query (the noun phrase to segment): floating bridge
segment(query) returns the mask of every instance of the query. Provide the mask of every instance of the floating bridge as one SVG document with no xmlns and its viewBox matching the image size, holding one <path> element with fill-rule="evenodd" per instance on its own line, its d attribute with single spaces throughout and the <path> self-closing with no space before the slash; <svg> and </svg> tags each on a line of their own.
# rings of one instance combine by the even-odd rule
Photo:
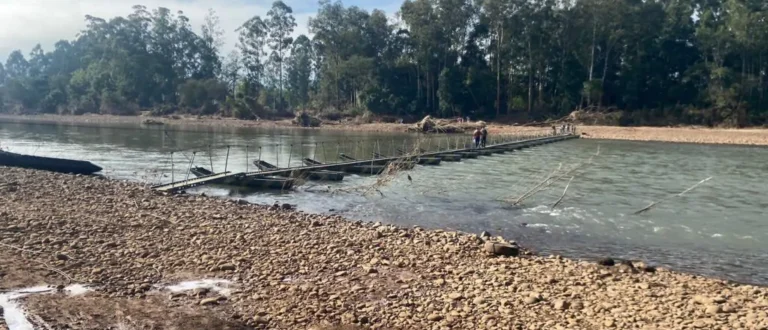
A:
<svg viewBox="0 0 768 330">
<path fill-rule="evenodd" d="M 384 165 L 394 162 L 412 162 L 424 165 L 435 165 L 441 161 L 459 161 L 465 158 L 476 158 L 509 151 L 578 138 L 576 134 L 566 134 L 527 138 L 521 140 L 517 137 L 511 138 L 503 138 L 496 143 L 479 149 L 473 148 L 451 148 L 446 145 L 445 150 L 431 151 L 420 150 L 409 154 L 400 150 L 400 155 L 392 156 L 372 155 L 374 158 L 359 161 L 349 157 L 341 157 L 342 161 L 328 164 L 306 161 L 309 165 L 293 167 L 279 168 L 253 172 L 227 172 L 215 173 L 205 176 L 154 186 L 154 190 L 164 192 L 174 192 L 204 185 L 277 176 L 289 177 L 299 173 L 318 171 L 344 171 L 357 167 Z M 379 174 L 373 171 L 369 174 Z"/>
</svg>

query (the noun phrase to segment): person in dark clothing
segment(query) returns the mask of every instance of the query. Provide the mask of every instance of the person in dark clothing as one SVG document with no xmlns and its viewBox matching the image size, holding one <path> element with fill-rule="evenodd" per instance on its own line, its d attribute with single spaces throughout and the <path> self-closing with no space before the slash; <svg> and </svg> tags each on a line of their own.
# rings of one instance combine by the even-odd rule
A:
<svg viewBox="0 0 768 330">
<path fill-rule="evenodd" d="M 474 131 L 473 136 L 473 138 L 475 146 L 475 148 L 478 148 L 480 144 L 482 134 L 480 129 L 478 128 Z"/>
<path fill-rule="evenodd" d="M 484 149 L 486 146 L 488 132 L 485 126 L 481 130 L 481 145 Z"/>
</svg>

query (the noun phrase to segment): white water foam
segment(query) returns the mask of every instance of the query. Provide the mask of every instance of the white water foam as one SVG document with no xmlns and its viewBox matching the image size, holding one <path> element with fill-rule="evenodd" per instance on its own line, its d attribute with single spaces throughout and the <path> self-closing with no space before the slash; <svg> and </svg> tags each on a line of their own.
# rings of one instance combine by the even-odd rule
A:
<svg viewBox="0 0 768 330">
<path fill-rule="evenodd" d="M 227 280 L 219 279 L 204 279 L 200 280 L 197 280 L 181 282 L 175 285 L 164 286 L 165 288 L 172 292 L 178 292 L 189 291 L 200 288 L 205 288 L 221 294 L 226 296 L 230 294 L 232 290 L 230 286 L 231 286 L 232 282 Z"/>
<path fill-rule="evenodd" d="M 716 238 L 723 237 L 723 235 L 718 233 L 711 235 L 712 238 Z"/>
<path fill-rule="evenodd" d="M 34 330 L 34 328 L 27 318 L 23 309 L 18 301 L 18 299 L 34 294 L 47 293 L 55 292 L 55 289 L 47 286 L 38 286 L 36 287 L 26 288 L 5 293 L 0 295 L 0 305 L 3 309 L 5 322 L 9 330 Z M 69 295 L 76 295 L 83 294 L 91 290 L 85 286 L 77 284 L 69 286 L 64 289 Z"/>
</svg>

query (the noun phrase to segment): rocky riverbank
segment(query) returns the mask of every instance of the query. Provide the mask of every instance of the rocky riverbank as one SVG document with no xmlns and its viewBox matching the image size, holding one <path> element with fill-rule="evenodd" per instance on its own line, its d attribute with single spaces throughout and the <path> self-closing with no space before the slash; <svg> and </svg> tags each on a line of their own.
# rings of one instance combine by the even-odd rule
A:
<svg viewBox="0 0 768 330">
<path fill-rule="evenodd" d="M 208 329 L 609 329 L 768 329 L 768 289 L 637 265 L 602 266 L 592 262 L 526 255 L 497 257 L 488 251 L 506 254 L 520 252 L 512 245 L 491 246 L 483 240 L 500 241 L 483 236 L 351 221 L 335 216 L 314 215 L 273 207 L 189 195 L 163 196 L 134 183 L 0 167 L 0 289 L 7 290 L 42 284 L 65 285 L 71 282 L 91 285 L 96 291 L 76 298 L 57 294 L 31 296 L 22 301 L 32 321 L 52 328 L 101 329 L 117 328 Z M 231 293 L 200 289 L 180 294 L 161 289 L 166 284 L 203 278 L 217 278 L 232 281 Z"/>
</svg>

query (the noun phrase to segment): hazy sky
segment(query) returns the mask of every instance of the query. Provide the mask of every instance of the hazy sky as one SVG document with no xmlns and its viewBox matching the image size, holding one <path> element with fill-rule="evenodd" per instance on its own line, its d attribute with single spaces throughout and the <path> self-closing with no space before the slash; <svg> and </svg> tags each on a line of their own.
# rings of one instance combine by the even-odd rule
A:
<svg viewBox="0 0 768 330">
<path fill-rule="evenodd" d="M 237 34 L 233 31 L 249 18 L 255 15 L 265 16 L 273 0 L 93 0 L 0 0 L 0 62 L 4 63 L 12 50 L 20 49 L 26 57 L 34 46 L 39 42 L 45 51 L 51 51 L 55 43 L 62 39 L 72 40 L 85 26 L 84 20 L 85 14 L 107 19 L 117 16 L 126 16 L 132 12 L 132 7 L 138 3 L 149 8 L 165 7 L 175 12 L 181 10 L 186 15 L 197 33 L 209 8 L 213 8 L 219 15 L 226 42 L 223 48 L 223 56 L 232 50 L 237 41 Z M 315 14 L 318 6 L 316 0 L 282 0 L 293 8 L 297 24 L 295 34 L 308 34 L 308 18 Z M 398 10 L 403 0 L 343 0 L 345 6 L 355 5 L 368 10 L 378 8 L 386 11 L 387 15 L 391 16 Z"/>
</svg>

